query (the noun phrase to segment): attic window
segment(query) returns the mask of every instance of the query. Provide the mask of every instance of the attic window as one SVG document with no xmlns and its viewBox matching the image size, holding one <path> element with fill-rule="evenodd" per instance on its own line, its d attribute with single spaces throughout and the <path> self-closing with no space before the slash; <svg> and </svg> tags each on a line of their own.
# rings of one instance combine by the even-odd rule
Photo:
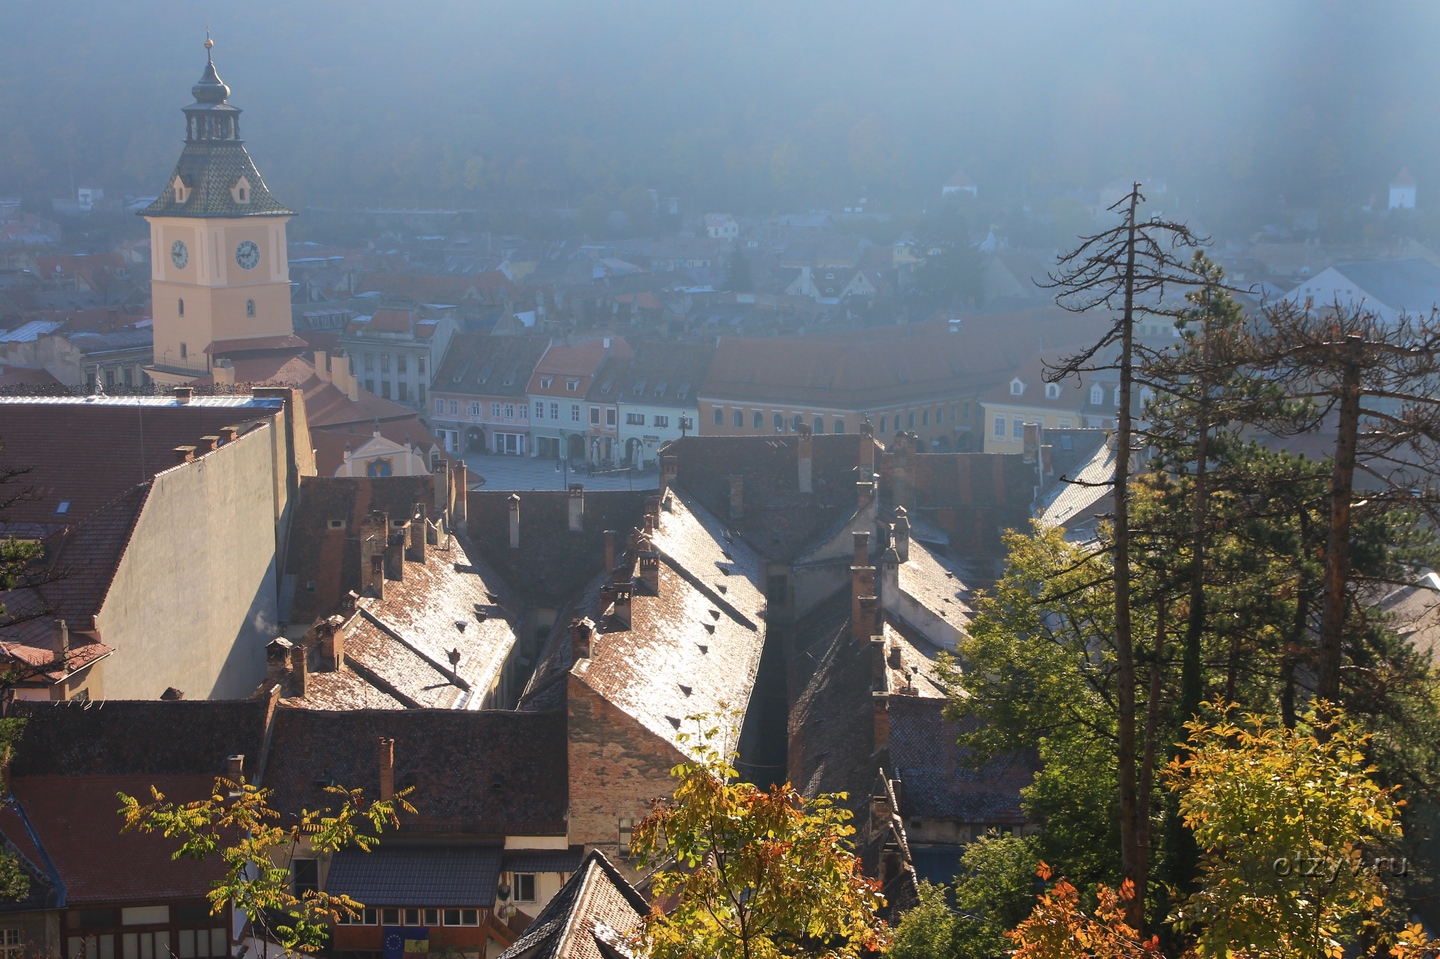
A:
<svg viewBox="0 0 1440 959">
<path fill-rule="evenodd" d="M 65 500 L 59 502 L 55 510 L 56 515 L 62 515 L 68 513 L 72 501 Z"/>
<path fill-rule="evenodd" d="M 682 383 L 677 390 L 677 399 L 683 399 L 687 398 L 691 388 L 691 384 L 687 383 Z"/>
<path fill-rule="evenodd" d="M 346 525 L 346 521 L 343 519 L 332 519 L 328 521 L 328 528 L 333 529 L 344 529 Z"/>
<path fill-rule="evenodd" d="M 566 383 L 566 387 L 567 391 L 573 392 L 578 391 L 580 383 L 579 378 L 567 378 Z"/>
<path fill-rule="evenodd" d="M 1025 387 L 1024 383 L 1019 378 L 1015 378 L 1010 383 L 1010 395 L 1023 395 Z"/>
<path fill-rule="evenodd" d="M 318 587 L 317 581 L 307 581 L 306 586 L 306 591 L 312 593 L 317 591 Z"/>
<path fill-rule="evenodd" d="M 188 200 L 190 191 L 181 178 L 177 175 L 172 182 L 172 189 L 176 203 L 185 204 Z"/>
<path fill-rule="evenodd" d="M 681 721 L 679 718 L 667 715 L 665 718 L 675 729 L 680 729 Z"/>
<path fill-rule="evenodd" d="M 665 381 L 658 382 L 654 388 L 654 396 L 658 397 L 663 396 L 669 384 Z"/>
<path fill-rule="evenodd" d="M 553 377 L 542 377 L 540 381 L 540 387 L 543 389 L 547 389 L 551 388 Z"/>
<path fill-rule="evenodd" d="M 680 684 L 679 687 L 683 694 L 688 697 L 692 695 L 693 691 L 693 687 L 684 684 Z"/>
<path fill-rule="evenodd" d="M 646 380 L 642 379 L 636 381 L 631 391 L 636 395 L 643 395 L 647 382 Z"/>
<path fill-rule="evenodd" d="M 246 177 L 242 176 L 236 182 L 231 189 L 232 197 L 237 204 L 249 204 L 252 190 L 251 185 Z"/>
<path fill-rule="evenodd" d="M 1046 397 L 1049 399 L 1057 399 L 1060 395 L 1060 388 L 1058 384 L 1054 383 L 1050 383 L 1046 385 Z"/>
<path fill-rule="evenodd" d="M 1090 396 L 1090 401 L 1092 405 L 1100 405 L 1103 401 L 1103 390 L 1098 384 L 1091 387 Z"/>
</svg>

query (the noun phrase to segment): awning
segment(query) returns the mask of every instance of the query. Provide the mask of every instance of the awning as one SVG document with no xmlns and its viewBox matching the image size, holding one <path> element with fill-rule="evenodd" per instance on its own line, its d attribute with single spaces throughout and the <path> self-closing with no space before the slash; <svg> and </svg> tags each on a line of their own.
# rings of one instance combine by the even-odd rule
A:
<svg viewBox="0 0 1440 959">
<path fill-rule="evenodd" d="M 490 907 L 494 904 L 503 850 L 492 846 L 388 846 L 383 843 L 372 852 L 350 849 L 340 850 L 333 858 L 326 881 L 326 891 L 332 894 L 345 894 L 369 907 Z"/>
</svg>

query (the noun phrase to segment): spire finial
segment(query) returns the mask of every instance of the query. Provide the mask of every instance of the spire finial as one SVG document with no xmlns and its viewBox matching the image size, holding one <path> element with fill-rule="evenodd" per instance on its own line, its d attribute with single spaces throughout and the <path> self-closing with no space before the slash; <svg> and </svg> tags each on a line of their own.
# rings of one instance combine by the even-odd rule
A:
<svg viewBox="0 0 1440 959">
<path fill-rule="evenodd" d="M 207 60 L 210 59 L 210 50 L 214 47 L 214 42 L 210 35 L 210 30 L 207 24 L 206 29 L 206 38 L 204 42 L 204 46 L 207 51 Z"/>
</svg>

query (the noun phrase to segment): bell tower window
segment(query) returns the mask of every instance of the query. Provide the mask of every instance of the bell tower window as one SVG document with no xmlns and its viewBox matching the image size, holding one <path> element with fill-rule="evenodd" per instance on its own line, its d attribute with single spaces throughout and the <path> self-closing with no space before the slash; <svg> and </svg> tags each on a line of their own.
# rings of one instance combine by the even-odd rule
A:
<svg viewBox="0 0 1440 959">
<path fill-rule="evenodd" d="M 184 317 L 184 303 L 183 298 L 179 298 L 177 302 L 177 312 L 179 317 Z"/>
<path fill-rule="evenodd" d="M 242 176 L 235 183 L 231 189 L 232 197 L 237 204 L 245 204 L 249 203 L 252 190 L 251 185 L 246 177 Z"/>
<path fill-rule="evenodd" d="M 253 299 L 246 300 L 246 316 L 252 318 L 256 316 L 255 303 Z"/>
</svg>

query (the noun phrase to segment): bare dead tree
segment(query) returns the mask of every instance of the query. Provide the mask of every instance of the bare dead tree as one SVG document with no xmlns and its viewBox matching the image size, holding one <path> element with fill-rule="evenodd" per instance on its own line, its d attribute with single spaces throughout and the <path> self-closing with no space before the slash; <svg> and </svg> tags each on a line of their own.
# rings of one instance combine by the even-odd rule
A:
<svg viewBox="0 0 1440 959">
<path fill-rule="evenodd" d="M 1256 362 L 1284 385 L 1290 397 L 1310 401 L 1310 414 L 1266 427 L 1279 435 L 1335 429 L 1329 485 L 1329 507 L 1321 619 L 1315 657 L 1316 697 L 1333 702 L 1339 699 L 1347 619 L 1359 611 L 1352 579 L 1352 532 L 1358 514 L 1400 510 L 1422 511 L 1433 524 L 1440 521 L 1440 494 L 1432 482 L 1440 467 L 1440 312 L 1388 322 L 1368 308 L 1337 303 L 1317 311 L 1312 304 L 1279 303 L 1266 310 L 1264 318 L 1270 330 L 1258 336 Z M 1362 499 L 1356 499 L 1357 476 L 1365 488 Z"/>
<path fill-rule="evenodd" d="M 1133 883 L 1136 894 L 1126 905 L 1127 921 L 1138 929 L 1143 923 L 1149 860 L 1149 789 L 1141 786 L 1151 781 L 1153 770 L 1139 768 L 1136 704 L 1137 673 L 1131 610 L 1131 546 L 1129 481 L 1135 434 L 1133 400 L 1136 369 L 1141 359 L 1135 337 L 1136 317 L 1152 316 L 1178 317 L 1187 307 L 1183 300 L 1166 298 L 1201 282 L 1180 252 L 1203 242 L 1185 224 L 1159 218 L 1140 220 L 1140 205 L 1145 201 L 1138 182 L 1127 195 L 1109 209 L 1121 218 L 1116 226 L 1081 240 L 1079 247 L 1062 257 L 1045 287 L 1054 290 L 1057 303 L 1071 312 L 1110 311 L 1114 317 L 1112 325 L 1094 345 L 1047 368 L 1046 379 L 1051 382 L 1102 369 L 1119 371 L 1115 467 L 1113 477 L 1113 537 L 1111 548 L 1114 584 L 1118 773 L 1122 875 Z M 1155 750 L 1146 746 L 1143 753 L 1152 764 Z"/>
</svg>

